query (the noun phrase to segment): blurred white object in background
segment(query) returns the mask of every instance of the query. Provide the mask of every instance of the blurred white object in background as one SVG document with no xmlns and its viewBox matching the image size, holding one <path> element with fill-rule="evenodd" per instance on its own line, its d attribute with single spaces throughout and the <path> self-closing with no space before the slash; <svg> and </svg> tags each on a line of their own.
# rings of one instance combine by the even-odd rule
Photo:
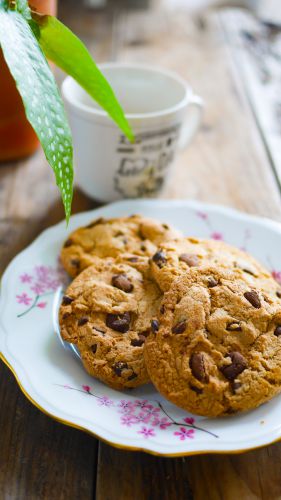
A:
<svg viewBox="0 0 281 500">
<path fill-rule="evenodd" d="M 84 4 L 87 8 L 88 7 L 96 9 L 100 9 L 106 7 L 107 3 L 107 0 L 84 0 Z"/>
<path fill-rule="evenodd" d="M 238 8 L 245 8 L 261 19 L 278 24 L 281 23 L 281 0 L 164 0 L 165 6 L 171 9 L 183 8 L 192 13 L 200 13 L 205 11 L 208 9 L 237 7 Z"/>
</svg>

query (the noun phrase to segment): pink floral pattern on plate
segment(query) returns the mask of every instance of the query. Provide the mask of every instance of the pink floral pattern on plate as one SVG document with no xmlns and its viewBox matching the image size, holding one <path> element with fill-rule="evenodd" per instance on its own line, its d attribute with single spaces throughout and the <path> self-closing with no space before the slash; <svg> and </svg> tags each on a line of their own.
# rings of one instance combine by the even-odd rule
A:
<svg viewBox="0 0 281 500">
<path fill-rule="evenodd" d="M 213 223 L 212 222 L 208 213 L 201 211 L 196 211 L 196 214 L 198 218 L 202 220 L 205 225 L 206 226 L 209 233 L 208 237 L 215 240 L 220 241 L 224 241 L 224 235 L 221 231 L 214 227 Z M 251 233 L 250 229 L 247 228 L 244 233 L 243 240 L 242 244 L 240 248 L 245 251 L 247 249 L 247 245 L 252 236 Z"/>
<path fill-rule="evenodd" d="M 105 407 L 120 414 L 120 424 L 128 428 L 134 427 L 137 433 L 145 439 L 149 439 L 156 436 L 160 431 L 172 430 L 172 433 L 176 440 L 182 441 L 189 439 L 193 439 L 197 430 L 208 434 L 216 438 L 219 436 L 212 432 L 197 425 L 194 417 L 187 417 L 177 420 L 170 415 L 164 407 L 162 402 L 156 400 L 138 399 L 131 400 L 125 399 L 115 402 L 107 396 L 95 394 L 90 386 L 84 384 L 78 389 L 67 384 L 63 385 L 59 384 L 55 384 L 56 386 L 82 393 L 86 395 L 94 398 L 97 405 Z"/>
<path fill-rule="evenodd" d="M 209 238 L 219 241 L 224 241 L 224 237 L 223 233 L 215 228 L 212 222 L 208 213 L 203 211 L 196 211 L 196 216 L 201 219 L 208 229 L 209 234 Z M 276 281 L 281 286 L 281 271 L 274 268 L 271 261 L 270 257 L 267 257 L 268 265 L 272 276 Z M 240 249 L 246 252 L 248 244 L 252 237 L 252 233 L 250 229 L 246 228 L 244 232 L 242 243 Z"/>
<path fill-rule="evenodd" d="M 25 308 L 25 310 L 17 315 L 18 318 L 22 317 L 30 312 L 35 308 L 38 308 L 42 310 L 47 306 L 47 302 L 46 298 L 54 293 L 58 288 L 60 286 L 66 283 L 66 275 L 62 268 L 58 263 L 56 267 L 41 265 L 37 265 L 29 272 L 24 272 L 19 277 L 20 284 L 24 286 L 24 291 L 22 291 L 16 295 L 16 302 Z"/>
<path fill-rule="evenodd" d="M 209 237 L 212 239 L 219 241 L 223 241 L 224 238 L 222 233 L 219 231 L 215 230 L 210 220 L 209 215 L 205 212 L 201 211 L 197 211 L 196 214 L 205 224 L 210 232 Z"/>
</svg>

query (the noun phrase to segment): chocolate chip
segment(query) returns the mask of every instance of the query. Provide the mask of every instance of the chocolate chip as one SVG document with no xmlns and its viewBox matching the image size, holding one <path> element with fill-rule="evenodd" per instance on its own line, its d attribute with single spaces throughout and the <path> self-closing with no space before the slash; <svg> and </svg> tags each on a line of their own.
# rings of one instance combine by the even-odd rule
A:
<svg viewBox="0 0 281 500">
<path fill-rule="evenodd" d="M 146 337 L 142 335 L 139 335 L 139 338 L 132 339 L 131 341 L 131 345 L 135 347 L 141 347 L 144 343 L 146 339 Z"/>
<path fill-rule="evenodd" d="M 67 239 L 64 244 L 64 248 L 70 247 L 73 243 L 74 242 L 70 239 Z"/>
<path fill-rule="evenodd" d="M 211 276 L 209 278 L 208 276 L 207 284 L 208 282 L 208 287 L 212 288 L 218 285 L 218 281 L 215 277 Z"/>
<path fill-rule="evenodd" d="M 235 380 L 232 384 L 232 389 L 234 393 L 241 388 L 242 384 L 240 382 L 236 381 Z"/>
<path fill-rule="evenodd" d="M 81 317 L 78 321 L 78 326 L 82 326 L 86 324 L 89 320 L 89 318 L 85 316 Z"/>
<path fill-rule="evenodd" d="M 137 375 L 134 371 L 128 378 L 127 380 L 130 381 L 136 378 L 137 376 Z"/>
<path fill-rule="evenodd" d="M 93 344 L 91 347 L 91 349 L 94 355 L 96 353 L 97 349 L 97 344 Z"/>
<path fill-rule="evenodd" d="M 106 332 L 104 330 L 97 328 L 99 327 L 93 326 L 93 330 L 95 330 L 100 333 L 104 335 Z"/>
<path fill-rule="evenodd" d="M 145 231 L 145 228 L 141 227 L 140 226 L 138 233 L 139 238 L 143 241 L 146 240 L 146 236 L 144 232 L 143 233 L 143 228 Z"/>
<path fill-rule="evenodd" d="M 172 327 L 172 333 L 176 334 L 180 334 L 184 332 L 186 328 L 186 320 L 182 320 L 184 321 L 181 321 Z"/>
<path fill-rule="evenodd" d="M 105 219 L 101 218 L 99 218 L 95 220 L 90 223 L 86 226 L 85 227 L 86 229 L 91 228 L 95 226 L 105 222 Z"/>
<path fill-rule="evenodd" d="M 241 373 L 245 370 L 247 366 L 247 362 L 243 355 L 238 352 L 235 351 L 228 353 L 228 355 L 231 359 L 231 364 L 220 367 L 220 370 L 223 374 L 228 380 L 232 381 Z"/>
<path fill-rule="evenodd" d="M 128 258 L 128 261 L 133 263 L 138 262 L 138 257 L 130 257 L 132 258 Z"/>
<path fill-rule="evenodd" d="M 164 229 L 169 230 L 169 226 L 166 224 L 162 224 L 162 226 Z"/>
<path fill-rule="evenodd" d="M 77 268 L 78 270 L 80 267 L 80 260 L 78 259 L 71 259 L 70 263 L 71 263 L 72 266 Z"/>
<path fill-rule="evenodd" d="M 152 320 L 151 323 L 151 328 L 154 333 L 156 333 L 159 329 L 159 324 L 158 320 Z"/>
<path fill-rule="evenodd" d="M 134 287 L 130 280 L 129 279 L 125 274 L 118 274 L 112 276 L 112 285 L 117 288 L 127 293 L 133 292 L 132 291 Z"/>
<path fill-rule="evenodd" d="M 123 370 L 128 369 L 128 364 L 124 362 L 119 362 L 121 361 L 117 362 L 112 366 L 113 371 L 115 372 L 117 376 L 121 376 Z"/>
<path fill-rule="evenodd" d="M 130 327 L 130 320 L 131 320 L 129 311 L 123 314 L 107 314 L 106 319 L 106 325 L 110 328 L 114 330 L 119 332 L 124 333 L 128 331 Z"/>
<path fill-rule="evenodd" d="M 194 267 L 199 265 L 199 259 L 197 255 L 193 254 L 190 254 L 184 253 L 179 256 L 179 260 L 186 263 L 189 267 Z"/>
<path fill-rule="evenodd" d="M 202 382 L 208 382 L 209 380 L 208 374 L 206 372 L 205 362 L 203 353 L 199 352 L 200 353 L 193 353 L 190 359 L 189 363 L 193 376 L 197 379 Z"/>
<path fill-rule="evenodd" d="M 228 415 L 232 415 L 236 413 L 237 413 L 238 410 L 237 409 L 229 408 L 224 412 Z"/>
<path fill-rule="evenodd" d="M 141 251 L 146 251 L 147 250 L 146 245 L 142 244 L 140 247 Z"/>
<path fill-rule="evenodd" d="M 197 395 L 198 393 L 198 395 L 203 393 L 203 390 L 191 384 L 189 384 L 190 389 L 196 393 Z"/>
<path fill-rule="evenodd" d="M 251 276 L 256 276 L 256 274 L 254 270 L 253 269 L 244 267 L 242 270 L 248 274 L 253 275 Z"/>
<path fill-rule="evenodd" d="M 235 263 L 235 267 L 241 268 L 240 269 L 248 274 L 253 275 L 251 276 L 256 276 L 256 271 L 254 267 L 253 267 L 247 262 L 243 260 L 240 260 Z"/>
<path fill-rule="evenodd" d="M 166 257 L 163 251 L 160 250 L 154 254 L 152 258 L 153 262 L 155 262 L 159 268 L 161 268 L 165 265 L 167 261 L 166 262 Z"/>
<path fill-rule="evenodd" d="M 257 308 L 257 309 L 261 307 L 261 303 L 258 295 L 256 291 L 255 290 L 251 290 L 251 291 L 246 292 L 245 291 L 244 296 L 253 307 Z"/>
<path fill-rule="evenodd" d="M 71 313 L 67 312 L 63 314 L 62 318 L 65 319 L 70 316 L 71 316 Z"/>
<path fill-rule="evenodd" d="M 279 290 L 276 291 L 276 296 L 279 298 L 281 298 L 281 291 Z"/>
<path fill-rule="evenodd" d="M 64 296 L 63 296 L 62 300 L 62 304 L 64 305 L 68 305 L 72 303 L 74 299 L 66 295 Z"/>
<path fill-rule="evenodd" d="M 151 329 L 146 329 L 148 330 L 142 331 L 142 334 L 138 336 L 140 337 L 141 337 L 141 336 L 145 338 L 149 336 L 151 332 Z"/>
<path fill-rule="evenodd" d="M 268 295 L 263 294 L 263 297 L 265 301 L 266 302 L 270 304 L 272 304 L 272 300 L 271 297 L 267 296 Z"/>
<path fill-rule="evenodd" d="M 274 333 L 275 336 L 279 337 L 281 334 L 281 327 L 280 325 L 276 327 Z"/>
<path fill-rule="evenodd" d="M 229 323 L 226 328 L 226 330 L 231 331 L 242 331 L 242 328 L 240 322 L 236 321 Z"/>
</svg>

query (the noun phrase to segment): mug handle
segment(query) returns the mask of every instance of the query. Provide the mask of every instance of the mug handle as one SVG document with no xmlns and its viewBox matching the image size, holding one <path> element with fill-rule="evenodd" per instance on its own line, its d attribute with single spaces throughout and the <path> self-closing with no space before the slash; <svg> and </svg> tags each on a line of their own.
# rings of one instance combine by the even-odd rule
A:
<svg viewBox="0 0 281 500">
<path fill-rule="evenodd" d="M 178 144 L 180 150 L 185 149 L 192 139 L 198 130 L 202 120 L 202 118 L 204 103 L 202 98 L 194 94 L 192 94 L 189 101 L 187 106 L 188 118 L 186 118 L 181 131 Z"/>
</svg>

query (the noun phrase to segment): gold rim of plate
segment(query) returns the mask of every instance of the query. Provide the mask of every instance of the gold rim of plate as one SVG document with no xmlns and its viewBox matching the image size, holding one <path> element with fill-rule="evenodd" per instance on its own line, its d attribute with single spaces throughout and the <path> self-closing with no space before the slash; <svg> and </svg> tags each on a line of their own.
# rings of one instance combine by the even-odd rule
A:
<svg viewBox="0 0 281 500">
<path fill-rule="evenodd" d="M 154 456 L 175 458 L 180 457 L 207 454 L 217 454 L 224 455 L 230 454 L 232 455 L 260 449 L 278 442 L 281 440 L 281 437 L 280 437 L 269 442 L 258 446 L 254 446 L 237 450 L 209 450 L 187 451 L 175 453 L 163 453 L 154 451 L 150 449 L 139 447 L 131 446 L 113 442 L 104 438 L 84 427 L 67 420 L 65 420 L 49 412 L 37 403 L 23 387 L 15 370 L 7 360 L 4 355 L 0 351 L 0 358 L 7 367 L 12 373 L 20 389 L 27 399 L 38 409 L 43 413 L 56 421 L 65 425 L 85 432 L 107 444 L 121 450 L 144 452 Z"/>
</svg>

